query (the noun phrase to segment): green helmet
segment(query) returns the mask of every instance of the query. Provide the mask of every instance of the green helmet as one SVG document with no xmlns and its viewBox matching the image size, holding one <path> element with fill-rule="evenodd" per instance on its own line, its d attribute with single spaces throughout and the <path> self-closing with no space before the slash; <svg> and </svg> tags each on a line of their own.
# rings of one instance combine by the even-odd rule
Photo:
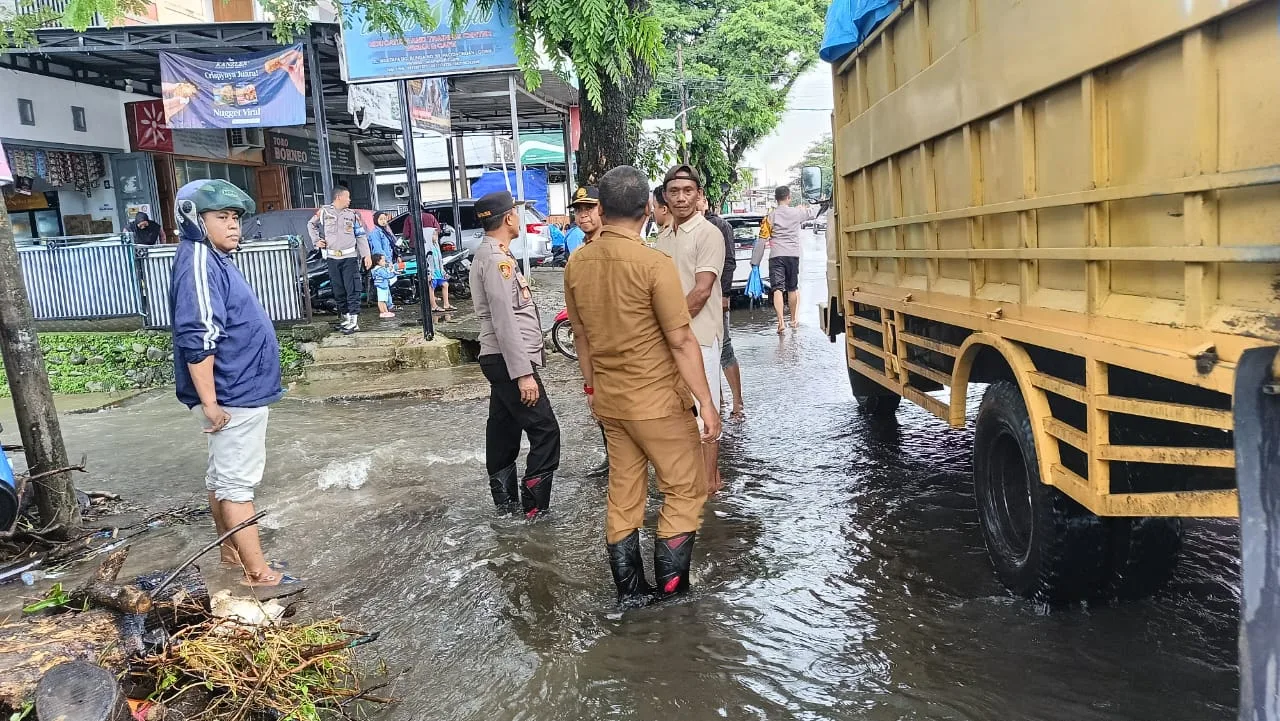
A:
<svg viewBox="0 0 1280 721">
<path fill-rule="evenodd" d="M 244 191 L 227 181 L 218 179 L 192 181 L 179 189 L 176 195 L 176 213 L 183 237 L 201 239 L 205 236 L 203 223 L 199 215 L 204 212 L 222 210 L 236 210 L 242 215 L 253 214 L 256 209 L 255 203 Z"/>
</svg>

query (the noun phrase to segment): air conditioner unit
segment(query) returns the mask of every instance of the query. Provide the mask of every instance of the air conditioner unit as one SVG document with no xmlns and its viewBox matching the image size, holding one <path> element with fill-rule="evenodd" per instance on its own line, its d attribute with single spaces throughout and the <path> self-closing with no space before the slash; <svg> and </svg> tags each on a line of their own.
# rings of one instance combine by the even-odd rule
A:
<svg viewBox="0 0 1280 721">
<path fill-rule="evenodd" d="M 228 130 L 229 142 L 230 147 L 234 150 L 253 149 L 260 149 L 265 147 L 263 130 L 255 128 L 246 128 L 244 129 L 234 129 Z"/>
<path fill-rule="evenodd" d="M 396 198 L 407 198 L 409 195 L 409 188 L 407 184 L 402 183 L 394 185 L 393 191 Z"/>
</svg>

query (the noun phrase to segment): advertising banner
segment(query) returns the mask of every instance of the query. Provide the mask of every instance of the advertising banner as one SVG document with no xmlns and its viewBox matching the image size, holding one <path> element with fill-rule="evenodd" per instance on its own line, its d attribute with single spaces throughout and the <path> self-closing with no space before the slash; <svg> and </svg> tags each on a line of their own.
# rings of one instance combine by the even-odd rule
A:
<svg viewBox="0 0 1280 721">
<path fill-rule="evenodd" d="M 13 184 L 14 180 L 12 171 L 11 171 L 7 156 L 1 144 L 0 146 L 0 186 Z"/>
<path fill-rule="evenodd" d="M 306 123 L 304 54 L 300 43 L 285 49 L 241 55 L 204 58 L 160 52 L 163 101 L 167 127 L 191 129 L 210 128 L 267 127 L 302 125 Z"/>
<path fill-rule="evenodd" d="M 397 82 L 348 85 L 348 110 L 362 129 L 375 125 L 399 131 L 401 127 L 401 115 Z M 450 111 L 447 78 L 427 78 L 408 81 L 411 120 L 415 129 L 448 134 L 450 127 Z"/>
<path fill-rule="evenodd" d="M 433 20 L 426 26 L 415 25 L 404 29 L 402 38 L 373 31 L 368 25 L 364 12 L 348 2 L 342 2 L 342 17 L 350 19 L 341 32 L 343 79 L 350 83 L 358 83 L 400 79 L 410 79 L 511 70 L 516 69 L 514 14 L 509 0 L 500 0 L 488 9 L 478 8 L 476 0 L 469 0 L 463 19 L 456 29 L 451 27 L 450 0 L 426 0 Z"/>
</svg>

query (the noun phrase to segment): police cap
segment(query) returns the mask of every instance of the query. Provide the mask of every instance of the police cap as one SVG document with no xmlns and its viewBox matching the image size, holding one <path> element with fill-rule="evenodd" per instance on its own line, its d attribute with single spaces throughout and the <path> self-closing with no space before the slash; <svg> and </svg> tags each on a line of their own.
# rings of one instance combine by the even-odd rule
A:
<svg viewBox="0 0 1280 721">
<path fill-rule="evenodd" d="M 515 207 L 515 202 L 510 192 L 504 190 L 490 193 L 483 196 L 474 203 L 475 215 L 481 221 L 505 214 Z"/>
<path fill-rule="evenodd" d="M 574 194 L 571 206 L 585 205 L 599 205 L 599 189 L 595 186 L 588 186 L 586 187 L 579 187 Z"/>
</svg>

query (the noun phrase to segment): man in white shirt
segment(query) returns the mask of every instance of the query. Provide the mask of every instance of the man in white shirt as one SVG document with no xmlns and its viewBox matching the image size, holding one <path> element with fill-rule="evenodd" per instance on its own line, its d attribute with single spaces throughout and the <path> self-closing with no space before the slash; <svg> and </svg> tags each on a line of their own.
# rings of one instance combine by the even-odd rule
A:
<svg viewBox="0 0 1280 721">
<path fill-rule="evenodd" d="M 817 206 L 791 207 L 791 189 L 787 186 L 781 186 L 775 189 L 775 198 L 778 205 L 766 218 L 770 248 L 770 261 L 769 274 L 774 306 L 777 318 L 777 331 L 780 336 L 784 333 L 784 291 L 791 308 L 791 328 L 798 328 L 798 278 L 801 250 L 800 233 L 804 223 L 813 220 L 827 210 L 830 201 L 825 201 Z M 761 239 L 757 241 L 751 263 L 755 267 L 760 264 L 765 248 L 765 236 L 762 231 Z"/>
<path fill-rule="evenodd" d="M 677 165 L 666 174 L 663 185 L 663 195 L 671 215 L 671 224 L 662 230 L 657 241 L 657 248 L 672 257 L 680 276 L 692 322 L 691 328 L 702 350 L 704 370 L 713 399 L 719 399 L 721 390 L 720 358 L 723 327 L 722 308 L 722 293 L 719 280 L 725 261 L 725 246 L 722 234 L 698 209 L 703 193 L 700 174 L 690 165 Z M 708 492 L 715 493 L 722 485 L 718 468 L 719 440 L 702 444 Z"/>
</svg>

